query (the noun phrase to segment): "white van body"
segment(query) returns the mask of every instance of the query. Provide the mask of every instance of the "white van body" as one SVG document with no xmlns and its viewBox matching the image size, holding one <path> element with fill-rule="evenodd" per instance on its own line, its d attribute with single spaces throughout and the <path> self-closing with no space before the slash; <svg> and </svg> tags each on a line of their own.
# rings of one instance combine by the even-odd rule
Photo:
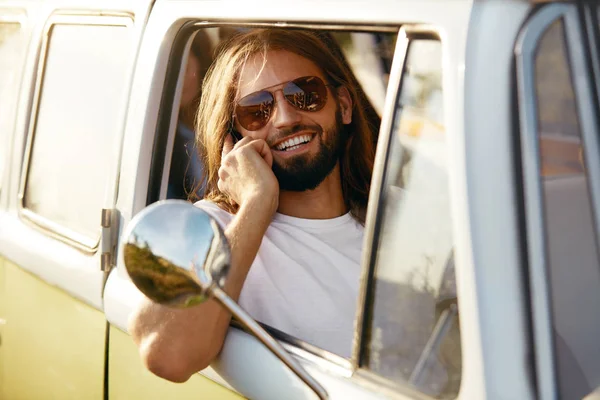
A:
<svg viewBox="0 0 600 400">
<path fill-rule="evenodd" d="M 284 336 L 277 339 L 326 390 L 331 399 L 427 399 L 441 396 L 401 377 L 395 380 L 373 371 L 367 354 L 375 265 L 385 259 L 378 245 L 385 243 L 387 260 L 403 260 L 401 241 L 380 242 L 389 169 L 400 168 L 391 156 L 400 109 L 399 104 L 412 41 L 427 39 L 441 44 L 440 82 L 438 126 L 444 138 L 424 150 L 435 167 L 427 171 L 442 171 L 447 189 L 448 223 L 438 228 L 450 234 L 459 313 L 461 371 L 458 399 L 537 399 L 582 398 L 600 387 L 600 266 L 598 260 L 600 205 L 599 109 L 600 81 L 598 8 L 590 2 L 534 2 L 523 0 L 452 0 L 297 1 L 167 0 L 4 0 L 0 2 L 0 328 L 0 399 L 74 399 L 201 398 L 308 399 L 315 394 L 252 336 L 232 326 L 218 361 L 183 384 L 172 384 L 153 375 L 144 368 L 126 328 L 129 315 L 142 295 L 128 277 L 119 251 L 122 231 L 133 217 L 153 201 L 165 199 L 179 101 L 182 85 L 179 51 L 182 31 L 207 27 L 293 27 L 336 31 L 387 32 L 397 36 L 389 80 L 378 89 L 382 100 L 376 105 L 381 119 L 365 234 L 363 290 L 359 306 L 352 359 L 345 359 Z M 575 110 L 564 123 L 561 112 L 547 111 L 542 79 L 557 79 L 537 61 L 551 29 L 560 25 L 564 50 L 551 58 L 571 72 L 570 89 L 556 92 L 566 108 Z M 417 153 L 429 144 L 424 135 L 400 143 Z M 567 134 L 559 129 L 569 123 L 577 132 Z M 440 287 L 445 270 L 433 272 Z M 80 60 L 85 67 L 69 67 L 69 60 Z M 390 269 L 389 280 L 402 279 Z M 546 136 L 545 126 L 558 128 Z"/>
</svg>

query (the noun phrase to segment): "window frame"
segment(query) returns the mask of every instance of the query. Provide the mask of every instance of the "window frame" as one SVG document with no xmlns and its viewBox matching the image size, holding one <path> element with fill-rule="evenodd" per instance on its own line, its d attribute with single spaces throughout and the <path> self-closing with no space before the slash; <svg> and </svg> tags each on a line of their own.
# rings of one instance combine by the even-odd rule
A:
<svg viewBox="0 0 600 400">
<path fill-rule="evenodd" d="M 0 143 L 5 149 L 4 160 L 0 160 L 3 165 L 0 165 L 0 207 L 5 207 L 8 202 L 8 198 L 5 194 L 9 191 L 9 186 L 8 177 L 10 176 L 11 152 L 14 136 L 14 124 L 15 118 L 13 115 L 13 127 L 12 131 L 7 132 L 4 138 Z M 12 15 L 0 15 L 0 24 L 17 24 L 19 27 L 19 34 L 26 36 L 25 41 L 25 48 L 21 57 L 21 67 L 23 68 L 26 60 L 29 43 L 29 28 L 27 24 L 27 20 L 26 11 L 22 9 L 16 9 Z M 18 109 L 17 105 L 20 92 L 21 82 L 23 78 L 23 69 L 17 79 L 17 89 L 14 109 L 15 113 Z M 0 12 L 5 9 L 0 8 Z"/>
<path fill-rule="evenodd" d="M 101 239 L 101 233 L 94 239 L 73 230 L 39 214 L 25 207 L 24 201 L 32 155 L 37 125 L 38 114 L 45 74 L 46 62 L 48 55 L 50 38 L 52 30 L 55 25 L 95 26 L 116 26 L 130 29 L 134 27 L 133 17 L 129 13 L 114 12 L 100 15 L 93 12 L 85 13 L 64 12 L 54 14 L 47 20 L 43 30 L 43 35 L 38 45 L 38 59 L 36 60 L 35 83 L 27 127 L 26 144 L 19 186 L 17 206 L 19 218 L 34 228 L 53 238 L 69 245 L 87 254 L 93 254 L 98 251 Z M 98 209 L 98 225 L 101 226 L 101 209 Z M 106 184 L 102 181 L 101 186 Z"/>
<path fill-rule="evenodd" d="M 582 11 L 585 24 L 585 32 L 580 33 L 581 39 L 585 39 L 586 45 L 584 58 L 589 62 L 588 68 L 591 72 L 586 72 L 589 76 L 591 91 L 590 95 L 593 99 L 593 110 L 591 110 L 591 116 L 595 123 L 593 131 L 582 139 L 591 145 L 586 147 L 600 148 L 600 141 L 597 136 L 600 131 L 600 5 L 595 6 L 587 2 L 583 7 Z M 588 165 L 588 171 L 595 175 L 590 175 L 591 183 L 592 206 L 594 210 L 600 210 L 600 185 L 598 181 L 600 178 L 600 158 L 597 153 L 594 153 L 587 150 L 585 154 L 586 160 L 593 160 L 594 165 Z M 595 212 L 596 216 L 596 231 L 600 233 L 600 212 Z M 590 107 L 586 102 L 586 109 Z M 600 238 L 598 244 L 600 248 Z"/>
<path fill-rule="evenodd" d="M 411 42 L 415 40 L 432 40 L 437 41 L 441 44 L 442 52 L 442 65 L 444 61 L 444 42 L 442 30 L 435 26 L 429 25 L 409 25 L 401 28 L 398 38 L 396 51 L 394 59 L 398 58 L 399 67 L 394 67 L 390 77 L 378 143 L 365 228 L 364 248 L 362 266 L 361 287 L 359 297 L 359 311 L 351 362 L 357 378 L 376 385 L 388 395 L 397 395 L 401 393 L 417 399 L 432 399 L 432 397 L 405 383 L 395 383 L 371 371 L 364 365 L 365 349 L 367 342 L 367 330 L 373 304 L 373 290 L 378 247 L 380 240 L 380 233 L 384 211 L 383 203 L 386 186 L 386 177 L 389 166 L 388 162 L 391 148 L 394 122 L 399 116 L 398 105 L 402 90 L 402 76 L 405 69 Z"/>
<path fill-rule="evenodd" d="M 361 281 L 359 291 L 359 300 L 351 358 L 347 359 L 312 345 L 267 325 L 261 324 L 264 329 L 277 340 L 293 355 L 310 362 L 323 371 L 333 371 L 376 393 L 381 393 L 392 398 L 429 400 L 433 398 L 407 385 L 401 386 L 389 385 L 389 381 L 360 367 L 359 362 L 360 343 L 363 339 L 364 312 L 368 277 L 372 268 L 370 261 L 375 256 L 376 248 L 373 241 L 375 229 L 374 222 L 380 223 L 380 196 L 383 189 L 382 182 L 387 170 L 386 165 L 398 100 L 401 90 L 401 80 L 404 69 L 409 42 L 414 39 L 427 39 L 436 40 L 443 44 L 441 28 L 425 24 L 405 25 L 365 25 L 302 23 L 286 23 L 285 28 L 312 29 L 326 31 L 338 31 L 396 33 L 397 37 L 380 126 L 371 186 L 370 198 L 365 226 L 364 249 L 361 265 Z M 213 22 L 191 20 L 183 24 L 176 35 L 169 53 L 155 132 L 154 132 L 145 206 L 164 199 L 168 174 L 173 141 L 172 137 L 176 130 L 179 88 L 190 38 L 197 29 L 227 26 L 251 28 L 283 27 L 275 23 Z M 246 330 L 233 320 L 230 326 L 236 329 Z"/>
<path fill-rule="evenodd" d="M 597 233 L 600 225 L 600 215 L 597 211 L 600 204 L 600 159 L 596 153 L 599 148 L 597 106 L 593 82 L 586 59 L 584 33 L 579 30 L 582 23 L 576 4 L 549 4 L 541 7 L 526 22 L 517 40 L 515 49 L 516 78 L 518 103 L 517 118 L 519 123 L 525 218 L 528 274 L 534 354 L 533 359 L 535 366 L 537 386 L 540 399 L 553 399 L 560 395 L 557 362 L 553 332 L 553 318 L 548 257 L 548 244 L 546 238 L 546 219 L 544 213 L 544 195 L 541 174 L 540 148 L 538 133 L 537 101 L 535 75 L 535 58 L 539 43 L 553 22 L 563 19 L 566 50 L 577 110 L 591 205 L 594 219 L 592 223 Z M 600 248 L 597 234 L 596 248 Z M 598 72 L 596 59 L 594 70 Z"/>
</svg>

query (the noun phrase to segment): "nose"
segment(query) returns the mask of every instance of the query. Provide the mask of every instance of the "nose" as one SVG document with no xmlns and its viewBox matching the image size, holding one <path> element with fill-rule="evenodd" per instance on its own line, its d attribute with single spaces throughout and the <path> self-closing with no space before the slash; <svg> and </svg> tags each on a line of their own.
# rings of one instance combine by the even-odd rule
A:
<svg viewBox="0 0 600 400">
<path fill-rule="evenodd" d="M 298 110 L 289 103 L 285 98 L 281 90 L 274 94 L 276 103 L 275 107 L 273 111 L 272 121 L 274 128 L 281 129 L 287 127 L 293 126 L 300 123 L 302 117 Z"/>
</svg>

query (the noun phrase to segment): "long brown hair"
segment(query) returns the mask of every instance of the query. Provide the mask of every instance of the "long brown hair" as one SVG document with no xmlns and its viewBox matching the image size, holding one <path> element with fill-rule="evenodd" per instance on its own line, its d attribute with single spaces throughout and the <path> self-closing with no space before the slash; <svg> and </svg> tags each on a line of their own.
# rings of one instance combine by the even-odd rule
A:
<svg viewBox="0 0 600 400">
<path fill-rule="evenodd" d="M 197 31 L 191 44 L 189 57 L 195 57 L 200 66 L 198 71 L 196 71 L 197 75 L 202 79 L 205 77 L 213 61 L 212 57 L 213 51 L 213 47 L 208 34 L 204 29 Z M 193 128 L 199 105 L 201 98 L 202 92 L 198 86 L 198 91 L 195 98 L 191 101 L 189 105 L 184 105 L 180 106 L 179 117 L 189 128 Z"/>
<path fill-rule="evenodd" d="M 345 202 L 354 217 L 363 223 L 367 204 L 374 156 L 374 146 L 373 131 L 365 116 L 365 95 L 356 88 L 356 80 L 344 60 L 333 55 L 337 53 L 318 34 L 304 30 L 258 29 L 234 35 L 219 47 L 215 61 L 209 70 L 203 84 L 203 93 L 198 112 L 196 126 L 197 148 L 202 149 L 202 156 L 206 180 L 205 198 L 217 204 L 222 208 L 232 213 L 237 213 L 238 206 L 230 197 L 220 191 L 217 186 L 222 150 L 225 138 L 231 127 L 234 104 L 240 72 L 249 58 L 261 53 L 265 61 L 269 50 L 284 50 L 292 52 L 313 62 L 320 68 L 329 82 L 336 87 L 345 86 L 348 90 L 353 102 L 352 121 L 347 127 L 348 137 L 345 148 L 340 160 L 342 187 Z"/>
</svg>

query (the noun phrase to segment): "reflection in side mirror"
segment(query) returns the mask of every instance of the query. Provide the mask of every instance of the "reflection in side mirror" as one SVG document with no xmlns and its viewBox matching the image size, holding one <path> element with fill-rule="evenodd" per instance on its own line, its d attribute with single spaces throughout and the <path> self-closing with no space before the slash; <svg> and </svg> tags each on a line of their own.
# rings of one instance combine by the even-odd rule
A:
<svg viewBox="0 0 600 400">
<path fill-rule="evenodd" d="M 123 250 L 124 261 L 129 275 L 133 282 L 147 297 L 156 302 L 173 307 L 187 307 L 204 302 L 210 295 L 209 290 L 213 282 L 222 287 L 229 268 L 230 251 L 223 234 L 218 225 L 205 212 L 182 201 L 169 201 L 151 206 L 144 210 L 130 224 Z"/>
<path fill-rule="evenodd" d="M 132 219 L 124 236 L 123 254 L 125 266 L 134 284 L 152 301 L 172 307 L 190 307 L 201 303 L 212 297 L 225 307 L 251 332 L 282 361 L 322 399 L 327 399 L 327 392 L 296 362 L 294 358 L 235 302 L 223 290 L 231 263 L 231 254 L 229 245 L 221 228 L 207 213 L 185 201 L 177 200 L 167 200 L 150 205 Z"/>
</svg>

